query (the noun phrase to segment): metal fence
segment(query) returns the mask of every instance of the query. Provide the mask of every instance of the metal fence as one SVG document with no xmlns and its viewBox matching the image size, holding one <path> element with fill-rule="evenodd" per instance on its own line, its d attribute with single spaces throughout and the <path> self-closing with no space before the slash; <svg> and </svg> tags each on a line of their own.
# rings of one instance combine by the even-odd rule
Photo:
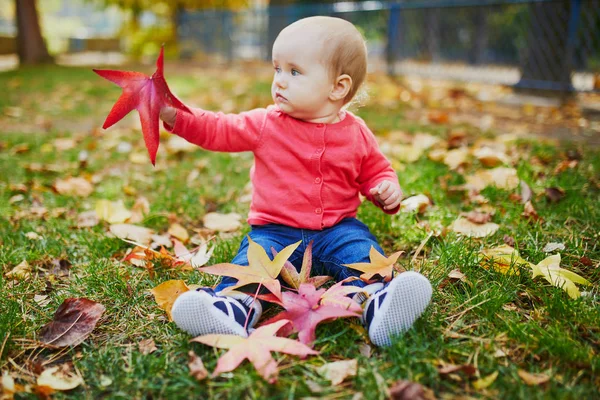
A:
<svg viewBox="0 0 600 400">
<path fill-rule="evenodd" d="M 269 59 L 273 41 L 283 27 L 301 18 L 314 15 L 327 15 L 343 18 L 355 24 L 367 39 L 370 61 L 381 61 L 390 74 L 415 74 L 454 79 L 491 82 L 537 89 L 590 91 L 600 89 L 594 86 L 594 77 L 600 75 L 600 0 L 412 0 L 397 2 L 371 1 L 305 5 L 277 6 L 266 8 L 253 8 L 237 12 L 218 10 L 183 12 L 179 15 L 178 35 L 182 46 L 182 57 L 190 56 L 199 49 L 205 53 L 219 55 L 227 60 L 260 58 Z"/>
</svg>

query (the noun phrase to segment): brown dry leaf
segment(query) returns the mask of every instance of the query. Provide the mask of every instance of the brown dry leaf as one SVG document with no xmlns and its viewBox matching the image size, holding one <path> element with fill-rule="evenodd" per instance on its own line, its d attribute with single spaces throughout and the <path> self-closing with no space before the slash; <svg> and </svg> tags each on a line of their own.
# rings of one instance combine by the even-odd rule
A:
<svg viewBox="0 0 600 400">
<path fill-rule="evenodd" d="M 447 364 L 442 362 L 438 369 L 439 374 L 446 375 L 462 371 L 469 376 L 473 376 L 477 374 L 477 369 L 474 365 L 470 364 L 457 365 L 451 364 Z"/>
<path fill-rule="evenodd" d="M 547 375 L 540 373 L 530 373 L 524 370 L 520 369 L 517 372 L 519 376 L 524 382 L 526 384 L 530 386 L 535 386 L 543 384 L 549 381 L 551 377 Z"/>
<path fill-rule="evenodd" d="M 468 282 L 467 278 L 466 277 L 460 270 L 461 269 L 454 269 L 448 274 L 448 278 L 455 280 L 463 281 L 464 282 Z"/>
<path fill-rule="evenodd" d="M 550 253 L 555 251 L 558 250 L 562 251 L 565 250 L 565 246 L 563 243 L 559 243 L 551 242 L 549 243 L 547 243 L 542 250 L 543 251 L 547 253 Z"/>
<path fill-rule="evenodd" d="M 434 400 L 435 396 L 431 390 L 426 388 L 419 384 L 414 382 L 403 380 L 399 380 L 392 385 L 389 389 L 390 399 L 393 400 Z"/>
<path fill-rule="evenodd" d="M 492 217 L 492 215 L 488 213 L 484 212 L 476 211 L 475 210 L 469 212 L 463 215 L 470 221 L 476 224 L 484 224 L 491 221 Z"/>
<path fill-rule="evenodd" d="M 466 188 L 479 191 L 488 186 L 495 186 L 501 189 L 510 190 L 515 189 L 519 184 L 519 179 L 517 175 L 517 171 L 513 168 L 502 167 L 498 167 L 493 169 L 477 171 L 475 174 L 465 177 L 466 181 Z"/>
<path fill-rule="evenodd" d="M 139 351 L 144 355 L 147 355 L 152 353 L 157 350 L 158 350 L 153 339 L 149 338 L 150 339 L 145 339 L 141 340 L 138 344 Z"/>
<path fill-rule="evenodd" d="M 96 202 L 95 206 L 95 210 L 97 217 L 101 220 L 107 221 L 110 224 L 117 224 L 122 223 L 128 220 L 132 215 L 131 211 L 126 208 L 122 200 L 114 201 L 110 201 L 105 199 L 101 199 Z"/>
<path fill-rule="evenodd" d="M 486 223 L 482 224 L 476 224 L 463 217 L 459 217 L 452 225 L 451 229 L 455 232 L 463 235 L 471 237 L 480 238 L 492 235 L 499 229 L 499 225 L 491 222 Z"/>
<path fill-rule="evenodd" d="M 60 194 L 68 196 L 72 196 L 87 197 L 94 191 L 92 184 L 85 179 L 80 177 L 70 177 L 66 179 L 57 179 L 54 185 L 54 189 Z"/>
<path fill-rule="evenodd" d="M 99 223 L 99 219 L 95 210 L 90 210 L 92 211 L 86 211 L 79 214 L 77 218 L 77 227 L 80 228 L 91 227 L 95 226 Z"/>
<path fill-rule="evenodd" d="M 117 237 L 121 239 L 128 239 L 144 245 L 150 244 L 152 240 L 152 236 L 154 232 L 151 229 L 131 224 L 114 224 L 109 227 L 111 233 Z"/>
<path fill-rule="evenodd" d="M 508 156 L 504 153 L 496 149 L 488 147 L 481 147 L 473 150 L 473 156 L 478 159 L 481 164 L 487 167 L 494 167 L 505 164 L 509 162 Z"/>
<path fill-rule="evenodd" d="M 546 188 L 545 191 L 546 196 L 548 200 L 552 203 L 556 203 L 560 201 L 565 195 L 565 191 L 557 187 L 552 187 L 550 188 Z"/>
<path fill-rule="evenodd" d="M 164 310 L 167 314 L 169 321 L 172 321 L 171 311 L 173 304 L 179 295 L 190 290 L 183 280 L 169 280 L 161 284 L 150 290 L 150 291 L 154 296 L 156 302 L 160 308 Z"/>
<path fill-rule="evenodd" d="M 572 169 L 576 167 L 578 165 L 578 161 L 576 160 L 562 160 L 557 166 L 554 171 L 555 175 L 560 173 L 568 169 Z"/>
<path fill-rule="evenodd" d="M 12 269 L 12 270 L 5 274 L 5 278 L 20 280 L 25 280 L 29 279 L 31 275 L 32 269 L 26 260 L 23 261 Z"/>
<path fill-rule="evenodd" d="M 416 147 L 412 145 L 398 144 L 394 144 L 391 148 L 391 155 L 396 159 L 403 162 L 409 163 L 413 163 L 419 159 L 423 153 L 423 149 Z"/>
<path fill-rule="evenodd" d="M 531 200 L 533 193 L 531 189 L 527 183 L 521 179 L 520 183 L 521 189 L 521 202 L 524 204 L 529 201 Z"/>
<path fill-rule="evenodd" d="M 172 236 L 184 243 L 188 241 L 189 239 L 189 234 L 185 228 L 181 225 L 177 223 L 172 223 L 168 229 L 168 233 Z"/>
<path fill-rule="evenodd" d="M 144 220 L 145 215 L 149 214 L 150 210 L 150 205 L 148 200 L 145 197 L 141 196 L 136 199 L 131 211 L 132 214 L 128 221 L 131 223 L 138 223 Z"/>
<path fill-rule="evenodd" d="M 188 363 L 188 368 L 189 366 L 191 376 L 192 376 L 199 381 L 206 379 L 208 376 L 208 372 L 203 363 L 201 358 L 196 355 L 191 349 L 188 353 L 189 360 Z"/>
<path fill-rule="evenodd" d="M 529 201 L 525 203 L 524 207 L 524 211 L 522 214 L 522 216 L 526 217 L 535 222 L 543 222 L 543 218 L 540 217 L 530 201 Z"/>
<path fill-rule="evenodd" d="M 401 203 L 400 210 L 404 212 L 411 212 L 415 211 L 420 214 L 424 213 L 432 204 L 432 203 L 429 197 L 423 194 L 419 194 L 405 198 Z"/>
<path fill-rule="evenodd" d="M 412 143 L 413 147 L 418 148 L 424 150 L 428 149 L 437 144 L 441 142 L 441 138 L 425 133 L 416 133 L 412 139 Z"/>
<path fill-rule="evenodd" d="M 222 214 L 214 212 L 212 213 L 208 213 L 203 217 L 204 225 L 207 229 L 215 231 L 221 231 L 226 232 L 238 230 L 241 226 L 242 216 L 236 213 Z"/>
<path fill-rule="evenodd" d="M 46 369 L 37 377 L 37 383 L 36 392 L 48 393 L 52 393 L 55 391 L 66 391 L 71 390 L 83 384 L 84 382 L 83 378 L 79 375 L 71 371 L 71 367 L 67 364 L 60 366 L 54 366 Z"/>
<path fill-rule="evenodd" d="M 429 121 L 435 124 L 447 124 L 449 121 L 449 117 L 448 113 L 440 111 L 431 111 L 428 113 L 428 117 Z"/>
<path fill-rule="evenodd" d="M 28 239 L 33 240 L 39 240 L 43 239 L 42 236 L 41 236 L 35 232 L 31 231 L 32 232 L 27 232 L 25 235 Z"/>
<path fill-rule="evenodd" d="M 448 152 L 448 150 L 441 148 L 437 148 L 432 150 L 428 153 L 428 158 L 433 161 L 438 162 L 442 162 L 446 156 Z"/>
<path fill-rule="evenodd" d="M 459 167 L 467 163 L 470 152 L 467 148 L 459 148 L 453 149 L 448 151 L 445 155 L 443 161 L 451 170 L 455 170 Z"/>
<path fill-rule="evenodd" d="M 44 307 L 49 304 L 51 300 L 47 297 L 50 297 L 47 295 L 43 295 L 35 294 L 33 299 L 40 307 Z"/>
<path fill-rule="evenodd" d="M 59 139 L 55 139 L 53 143 L 54 147 L 57 151 L 61 151 L 68 150 L 75 148 L 77 143 L 75 139 L 71 138 L 57 138 Z"/>
<path fill-rule="evenodd" d="M 336 386 L 343 382 L 347 377 L 352 376 L 356 376 L 358 367 L 356 358 L 351 360 L 347 360 L 337 361 L 325 364 L 317 369 L 317 372 L 331 382 L 332 386 Z"/>
<path fill-rule="evenodd" d="M 106 308 L 101 304 L 85 298 L 67 298 L 59 307 L 55 313 L 52 321 L 45 325 L 41 330 L 39 336 L 41 342 L 55 347 L 76 346 L 85 340 L 93 330 Z"/>
</svg>

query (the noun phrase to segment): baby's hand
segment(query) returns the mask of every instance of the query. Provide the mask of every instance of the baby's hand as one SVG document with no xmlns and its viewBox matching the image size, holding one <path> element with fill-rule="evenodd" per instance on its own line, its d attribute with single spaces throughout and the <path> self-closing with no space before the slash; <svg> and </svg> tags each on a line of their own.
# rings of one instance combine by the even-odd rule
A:
<svg viewBox="0 0 600 400">
<path fill-rule="evenodd" d="M 160 111 L 159 118 L 167 124 L 168 126 L 173 127 L 175 123 L 177 114 L 177 110 L 176 108 L 168 107 L 163 107 Z"/>
<path fill-rule="evenodd" d="M 370 190 L 370 194 L 381 204 L 385 210 L 390 210 L 395 208 L 400 205 L 403 197 L 402 191 L 395 185 L 390 182 L 391 181 L 384 180 L 375 187 Z"/>
</svg>

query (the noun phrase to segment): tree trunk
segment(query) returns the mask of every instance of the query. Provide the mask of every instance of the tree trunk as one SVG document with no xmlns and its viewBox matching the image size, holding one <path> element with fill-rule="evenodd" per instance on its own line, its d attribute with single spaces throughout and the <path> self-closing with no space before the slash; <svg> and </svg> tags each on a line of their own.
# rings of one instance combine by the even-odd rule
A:
<svg viewBox="0 0 600 400">
<path fill-rule="evenodd" d="M 17 49 L 20 65 L 48 63 L 53 62 L 53 59 L 49 54 L 43 37 L 41 32 L 36 4 L 36 0 L 15 0 L 16 6 L 17 32 Z"/>
</svg>

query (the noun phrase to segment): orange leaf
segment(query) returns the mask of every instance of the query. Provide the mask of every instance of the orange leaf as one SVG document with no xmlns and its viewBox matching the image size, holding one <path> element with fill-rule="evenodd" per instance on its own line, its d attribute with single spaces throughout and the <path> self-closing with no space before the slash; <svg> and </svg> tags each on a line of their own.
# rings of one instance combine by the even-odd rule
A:
<svg viewBox="0 0 600 400">
<path fill-rule="evenodd" d="M 173 304 L 179 295 L 189 290 L 188 286 L 181 280 L 169 280 L 157 286 L 150 291 L 154 296 L 155 300 L 160 308 L 164 310 L 167 314 L 169 321 L 172 321 L 171 310 Z"/>
<path fill-rule="evenodd" d="M 274 351 L 306 357 L 308 355 L 318 354 L 318 352 L 297 341 L 275 336 L 278 331 L 285 325 L 289 323 L 286 319 L 271 324 L 262 326 L 253 331 L 247 339 L 236 335 L 215 334 L 205 335 L 192 339 L 192 341 L 202 343 L 214 347 L 229 349 L 227 353 L 219 358 L 216 368 L 213 372 L 213 376 L 236 369 L 245 359 L 249 360 L 264 379 L 270 383 L 274 383 L 277 379 L 278 371 L 277 363 L 271 356 L 270 352 Z"/>
</svg>

